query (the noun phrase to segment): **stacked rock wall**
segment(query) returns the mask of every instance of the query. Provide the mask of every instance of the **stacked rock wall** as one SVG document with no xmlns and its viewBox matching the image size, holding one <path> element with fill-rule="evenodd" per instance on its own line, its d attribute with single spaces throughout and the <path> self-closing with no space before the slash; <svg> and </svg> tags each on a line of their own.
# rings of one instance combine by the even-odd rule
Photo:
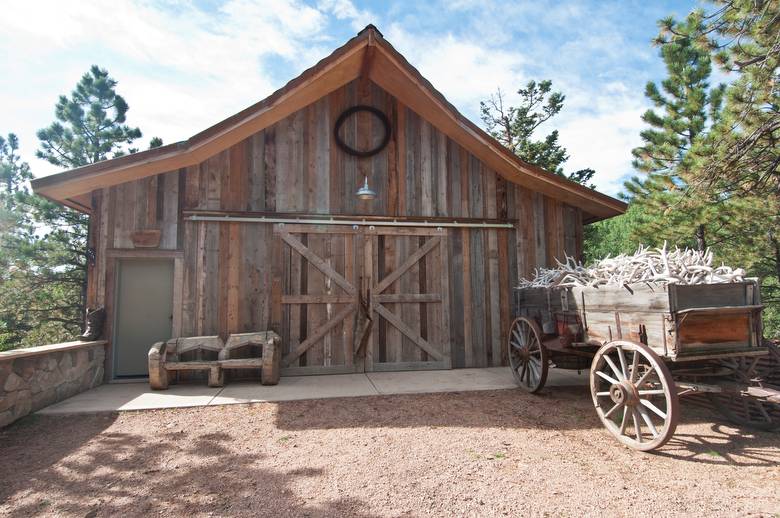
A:
<svg viewBox="0 0 780 518">
<path fill-rule="evenodd" d="M 0 428 L 34 411 L 104 383 L 105 341 L 98 342 L 75 342 L 8 351 L 0 353 Z"/>
</svg>

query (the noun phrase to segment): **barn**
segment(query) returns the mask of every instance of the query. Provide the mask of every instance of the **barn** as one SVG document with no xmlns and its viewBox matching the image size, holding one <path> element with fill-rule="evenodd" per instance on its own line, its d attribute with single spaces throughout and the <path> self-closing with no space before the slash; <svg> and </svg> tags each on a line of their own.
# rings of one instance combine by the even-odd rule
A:
<svg viewBox="0 0 780 518">
<path fill-rule="evenodd" d="M 521 161 L 459 112 L 370 25 L 343 46 L 262 101 L 181 142 L 37 179 L 33 183 L 34 192 L 90 215 L 88 306 L 106 308 L 105 339 L 109 341 L 106 369 L 107 380 L 147 376 L 146 355 L 152 342 L 169 338 L 272 330 L 282 337 L 282 375 L 497 366 L 507 363 L 506 334 L 512 316 L 512 289 L 518 278 L 567 255 L 581 256 L 584 224 L 623 213 L 624 203 Z"/>
</svg>

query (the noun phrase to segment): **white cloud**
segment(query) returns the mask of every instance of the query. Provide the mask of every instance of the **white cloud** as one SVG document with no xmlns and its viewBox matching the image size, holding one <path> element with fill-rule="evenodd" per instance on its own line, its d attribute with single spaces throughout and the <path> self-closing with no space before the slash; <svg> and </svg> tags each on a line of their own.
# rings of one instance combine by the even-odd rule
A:
<svg viewBox="0 0 780 518">
<path fill-rule="evenodd" d="M 548 132 L 558 128 L 561 143 L 567 150 L 570 156 L 564 167 L 566 173 L 590 167 L 596 171 L 594 181 L 598 190 L 614 196 L 623 189 L 623 180 L 634 173 L 631 164 L 631 150 L 641 144 L 639 134 L 643 126 L 640 116 L 648 108 L 644 98 L 620 81 L 593 85 L 585 84 L 575 85 L 565 81 L 553 85 L 567 93 L 563 111 L 554 119 L 549 122 L 550 127 L 542 129 Z"/>
<path fill-rule="evenodd" d="M 367 25 L 371 23 L 375 23 L 376 17 L 371 11 L 358 9 L 350 0 L 321 0 L 318 4 L 318 8 L 326 12 L 332 13 L 337 20 L 345 20 L 349 21 L 352 28 L 357 31 L 361 30 Z"/>
<path fill-rule="evenodd" d="M 479 103 L 500 87 L 510 103 L 517 101 L 516 89 L 531 79 L 552 78 L 554 87 L 566 94 L 564 111 L 540 129 L 537 138 L 541 138 L 554 129 L 559 129 L 561 143 L 568 150 L 570 157 L 564 168 L 568 172 L 590 167 L 597 171 L 594 181 L 600 191 L 614 196 L 622 189 L 623 179 L 632 172 L 630 150 L 639 145 L 639 133 L 642 127 L 640 116 L 647 106 L 640 94 L 618 81 L 605 84 L 579 74 L 580 70 L 569 68 L 562 70 L 552 65 L 539 75 L 530 75 L 531 64 L 523 51 L 509 51 L 448 34 L 444 36 L 412 35 L 394 23 L 388 32 L 388 38 L 427 79 L 467 116 L 479 123 Z M 589 42 L 596 47 L 607 46 L 603 37 Z M 587 49 L 579 49 L 580 54 Z"/>
<path fill-rule="evenodd" d="M 12 126 L 0 128 L 0 132 L 14 131 L 20 135 L 24 155 L 38 176 L 56 171 L 54 167 L 33 157 L 36 130 L 49 124 L 53 118 L 53 107 L 58 95 L 70 92 L 80 76 L 93 62 L 105 67 L 119 82 L 118 90 L 130 103 L 128 123 L 141 126 L 145 140 L 158 135 L 167 143 L 184 139 L 265 97 L 292 77 L 276 77 L 280 58 L 296 74 L 313 64 L 343 42 L 331 42 L 326 30 L 330 14 L 337 18 L 361 23 L 370 13 L 358 10 L 347 0 L 328 1 L 319 9 L 296 0 L 230 0 L 213 11 L 203 10 L 188 2 L 161 4 L 135 0 L 112 1 L 110 16 L 106 12 L 106 4 L 98 0 L 82 0 L 77 3 L 50 2 L 45 4 L 18 2 L 3 9 L 7 15 L 0 19 L 0 47 L 11 50 L 3 57 L 5 70 L 15 72 L 0 79 L 0 94 L 3 123 Z"/>
<path fill-rule="evenodd" d="M 19 1 L 5 7 L 0 23 L 0 48 L 4 49 L 0 82 L 0 132 L 18 132 L 24 154 L 38 176 L 56 171 L 54 167 L 34 158 L 35 131 L 53 121 L 53 108 L 58 95 L 70 92 L 80 77 L 93 62 L 105 67 L 119 82 L 118 91 L 130 102 L 129 123 L 144 130 L 144 144 L 154 135 L 169 143 L 182 140 L 261 99 L 343 43 L 344 24 L 356 31 L 378 21 L 372 12 L 347 0 L 318 0 L 312 5 L 300 0 L 230 0 L 209 11 L 186 0 L 165 4 L 143 0 L 113 0 L 109 16 L 101 0 L 83 0 L 72 3 Z M 426 7 L 457 18 L 442 32 L 403 22 L 410 14 L 398 10 L 391 25 L 380 26 L 389 41 L 464 114 L 479 123 L 479 103 L 499 87 L 510 95 L 527 80 L 550 78 L 567 96 L 563 113 L 553 122 L 571 156 L 566 169 L 595 168 L 598 188 L 612 195 L 620 190 L 622 177 L 631 173 L 630 150 L 639 144 L 640 116 L 646 104 L 628 69 L 621 69 L 626 45 L 623 35 L 604 20 L 597 27 L 577 25 L 583 9 L 570 2 L 551 11 L 530 3 L 479 6 L 468 0 L 445 6 L 459 11 L 455 14 L 443 8 Z M 566 25 L 555 42 L 540 24 L 548 29 Z M 519 21 L 537 18 L 543 22 L 525 26 Z M 519 36 L 515 29 L 534 32 Z"/>
<path fill-rule="evenodd" d="M 386 34 L 388 40 L 451 102 L 459 107 L 470 107 L 463 112 L 468 115 L 476 113 L 479 102 L 500 86 L 517 84 L 523 74 L 525 59 L 522 54 L 484 46 L 476 42 L 456 37 L 452 34 L 441 36 L 423 34 L 417 35 L 410 34 L 397 24 L 392 24 Z"/>
</svg>

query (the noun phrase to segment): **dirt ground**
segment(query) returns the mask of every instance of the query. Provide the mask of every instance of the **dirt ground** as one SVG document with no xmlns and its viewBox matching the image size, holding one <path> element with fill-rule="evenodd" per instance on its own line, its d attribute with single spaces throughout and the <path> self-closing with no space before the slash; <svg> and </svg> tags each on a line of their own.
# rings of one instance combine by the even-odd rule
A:
<svg viewBox="0 0 780 518">
<path fill-rule="evenodd" d="M 516 390 L 335 399 L 84 416 L 48 417 L 32 416 L 0 431 L 0 515 L 15 516 L 322 516 L 553 516 L 616 515 L 777 516 L 780 511 L 780 434 L 750 432 L 715 422 L 707 412 L 684 406 L 684 419 L 674 439 L 656 454 L 637 453 L 619 445 L 600 427 L 584 387 L 550 388 L 537 397 Z"/>
</svg>

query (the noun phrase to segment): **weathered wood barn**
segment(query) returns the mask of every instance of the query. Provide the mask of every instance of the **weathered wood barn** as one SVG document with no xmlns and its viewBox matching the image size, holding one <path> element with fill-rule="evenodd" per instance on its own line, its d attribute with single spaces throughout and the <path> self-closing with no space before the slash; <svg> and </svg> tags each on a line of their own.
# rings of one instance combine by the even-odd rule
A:
<svg viewBox="0 0 780 518">
<path fill-rule="evenodd" d="M 106 308 L 105 338 L 110 341 L 106 372 L 109 379 L 146 374 L 146 354 L 152 342 L 174 337 L 274 330 L 283 338 L 283 373 L 323 373 L 492 366 L 506 363 L 506 333 L 510 323 L 513 285 L 537 266 L 553 264 L 555 258 L 581 255 L 583 224 L 617 215 L 625 210 L 624 203 L 523 162 L 461 114 L 370 25 L 350 41 L 266 99 L 184 141 L 34 180 L 35 192 L 90 215 L 89 247 L 95 250 L 88 274 L 88 306 Z"/>
</svg>

